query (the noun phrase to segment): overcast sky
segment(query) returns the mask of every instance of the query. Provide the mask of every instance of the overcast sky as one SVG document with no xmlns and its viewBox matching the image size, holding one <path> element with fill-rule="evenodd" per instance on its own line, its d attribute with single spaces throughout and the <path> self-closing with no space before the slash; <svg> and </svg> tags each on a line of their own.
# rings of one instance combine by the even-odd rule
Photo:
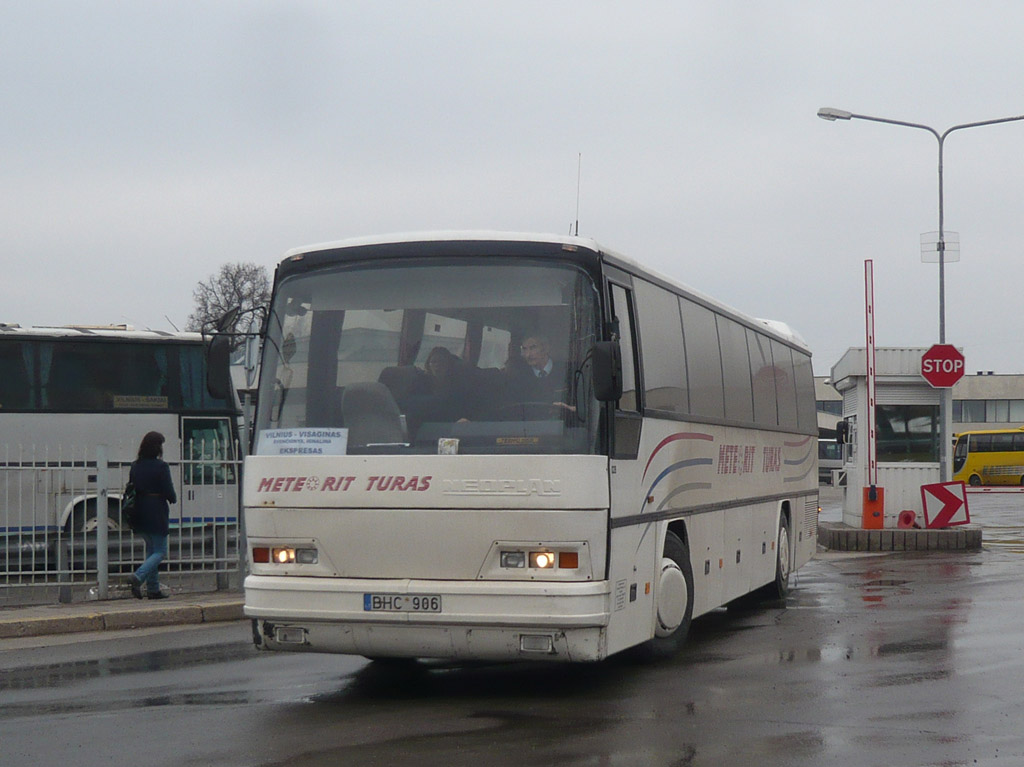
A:
<svg viewBox="0 0 1024 767">
<path fill-rule="evenodd" d="M 1024 113 L 1024 2 L 861 1 L 485 2 L 90 2 L 0 1 L 0 184 L 1 321 L 28 325 L 129 323 L 140 328 L 182 327 L 193 307 L 192 289 L 226 262 L 249 261 L 272 267 L 290 247 L 370 234 L 438 229 L 483 229 L 569 233 L 576 215 L 577 161 L 582 154 L 579 232 L 755 316 L 786 321 L 805 337 L 815 356 L 815 373 L 826 374 L 847 348 L 864 344 L 863 260 L 874 259 L 877 344 L 927 347 L 938 340 L 938 267 L 921 261 L 919 236 L 938 229 L 938 142 L 923 130 L 858 120 L 828 123 L 815 117 L 822 106 L 944 128 Z M 969 370 L 1024 373 L 1021 336 L 1024 281 L 1024 121 L 954 132 L 945 146 L 945 229 L 960 233 L 961 261 L 947 268 L 947 341 L 964 348 Z"/>
</svg>

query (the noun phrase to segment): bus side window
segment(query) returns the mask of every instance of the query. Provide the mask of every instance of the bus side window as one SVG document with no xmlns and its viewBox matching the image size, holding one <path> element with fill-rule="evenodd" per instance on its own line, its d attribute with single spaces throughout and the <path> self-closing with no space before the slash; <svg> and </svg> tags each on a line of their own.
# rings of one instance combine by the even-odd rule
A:
<svg viewBox="0 0 1024 767">
<path fill-rule="evenodd" d="M 23 344 L 19 342 L 8 342 L 0 345 L 0 369 L 4 370 L 4 375 L 0 377 L 0 409 L 12 410 L 29 409 L 35 405 L 32 395 L 33 387 L 30 378 L 31 365 L 29 356 L 30 352 L 28 344 Z"/>
<path fill-rule="evenodd" d="M 1010 433 L 992 434 L 991 436 L 992 442 L 991 452 L 1013 452 L 1013 439 L 1014 435 Z"/>
<path fill-rule="evenodd" d="M 973 453 L 986 452 L 992 452 L 992 438 L 990 434 L 970 435 L 970 448 L 969 452 Z"/>
<path fill-rule="evenodd" d="M 634 329 L 632 292 L 614 283 L 610 287 L 612 317 L 618 324 L 622 364 L 623 389 L 621 398 L 616 404 L 612 452 L 612 457 L 635 459 L 638 453 L 642 420 L 638 395 L 639 391 L 636 336 Z"/>
</svg>

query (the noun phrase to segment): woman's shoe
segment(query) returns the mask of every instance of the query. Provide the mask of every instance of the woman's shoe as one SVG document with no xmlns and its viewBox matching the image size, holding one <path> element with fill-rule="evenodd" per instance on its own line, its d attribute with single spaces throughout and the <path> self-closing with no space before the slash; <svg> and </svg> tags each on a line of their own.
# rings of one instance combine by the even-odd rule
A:
<svg viewBox="0 0 1024 767">
<path fill-rule="evenodd" d="M 147 592 L 147 597 L 150 599 L 165 599 L 169 597 L 169 595 L 161 591 L 156 592 Z"/>
<path fill-rule="evenodd" d="M 141 580 L 136 575 L 132 574 L 129 579 L 129 583 L 132 595 L 137 599 L 143 599 L 143 594 L 141 588 L 142 584 Z"/>
</svg>

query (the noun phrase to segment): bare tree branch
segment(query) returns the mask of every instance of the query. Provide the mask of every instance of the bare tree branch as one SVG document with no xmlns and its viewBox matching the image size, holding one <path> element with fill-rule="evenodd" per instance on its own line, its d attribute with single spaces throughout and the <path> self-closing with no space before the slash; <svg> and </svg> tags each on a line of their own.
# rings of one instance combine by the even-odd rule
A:
<svg viewBox="0 0 1024 767">
<path fill-rule="evenodd" d="M 205 281 L 198 283 L 193 292 L 195 307 L 186 324 L 186 329 L 196 331 L 210 331 L 226 312 L 237 307 L 239 311 L 231 331 L 238 333 L 257 333 L 268 309 L 270 298 L 270 282 L 265 267 L 252 263 L 227 263 Z"/>
</svg>

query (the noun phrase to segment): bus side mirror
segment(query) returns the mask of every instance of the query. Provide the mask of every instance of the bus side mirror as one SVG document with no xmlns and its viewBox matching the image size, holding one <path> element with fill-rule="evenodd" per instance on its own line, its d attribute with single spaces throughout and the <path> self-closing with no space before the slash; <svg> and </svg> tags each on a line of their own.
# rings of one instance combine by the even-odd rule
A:
<svg viewBox="0 0 1024 767">
<path fill-rule="evenodd" d="M 596 399 L 602 402 L 615 402 L 621 398 L 623 385 L 622 378 L 622 363 L 620 345 L 616 342 L 598 342 L 593 345 L 591 353 L 593 385 Z"/>
<path fill-rule="evenodd" d="M 215 334 L 206 350 L 206 383 L 209 394 L 214 398 L 231 401 L 231 394 L 232 386 L 230 374 L 231 337 L 227 335 Z"/>
</svg>

